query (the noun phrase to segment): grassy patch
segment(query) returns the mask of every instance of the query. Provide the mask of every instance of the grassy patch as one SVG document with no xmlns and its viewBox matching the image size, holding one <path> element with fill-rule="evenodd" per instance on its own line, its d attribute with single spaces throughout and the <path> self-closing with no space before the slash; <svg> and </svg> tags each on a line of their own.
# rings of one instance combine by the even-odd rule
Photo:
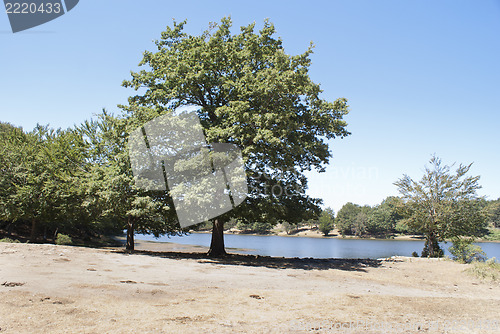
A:
<svg viewBox="0 0 500 334">
<path fill-rule="evenodd" d="M 496 258 L 492 258 L 484 262 L 473 262 L 470 268 L 466 269 L 466 271 L 482 279 L 496 281 L 500 281 L 500 263 L 496 262 Z"/>
<path fill-rule="evenodd" d="M 10 238 L 5 237 L 7 238 L 4 238 L 0 239 L 0 242 L 15 243 L 20 243 L 20 241 L 19 240 L 15 240 Z"/>
</svg>

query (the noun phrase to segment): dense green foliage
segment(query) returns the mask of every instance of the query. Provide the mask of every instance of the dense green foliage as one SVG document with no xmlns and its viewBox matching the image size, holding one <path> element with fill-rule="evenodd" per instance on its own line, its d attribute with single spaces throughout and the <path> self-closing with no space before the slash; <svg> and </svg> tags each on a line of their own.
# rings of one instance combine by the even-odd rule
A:
<svg viewBox="0 0 500 334">
<path fill-rule="evenodd" d="M 55 244 L 60 245 L 72 245 L 73 243 L 73 242 L 70 236 L 64 234 L 58 233 L 56 237 Z"/>
<path fill-rule="evenodd" d="M 500 199 L 496 199 L 498 200 L 488 202 L 486 206 L 486 210 L 488 217 L 489 222 L 496 228 L 500 228 Z"/>
<path fill-rule="evenodd" d="M 402 203 L 400 199 L 396 197 L 388 197 L 379 205 L 372 207 L 367 205 L 361 206 L 351 203 L 347 203 L 338 211 L 336 219 L 336 227 L 342 235 L 369 236 L 386 236 L 395 233 L 398 225 L 402 217 L 399 212 L 401 209 Z"/>
<path fill-rule="evenodd" d="M 452 240 L 453 245 L 449 247 L 449 250 L 452 255 L 454 260 L 463 263 L 469 263 L 473 261 L 482 261 L 486 260 L 486 254 L 482 251 L 481 247 L 473 244 L 475 238 L 467 237 L 454 237 Z"/>
<path fill-rule="evenodd" d="M 267 234 L 271 232 L 273 225 L 269 223 L 265 222 L 256 222 L 250 223 L 252 222 L 239 221 L 236 225 L 235 227 L 240 230 L 243 233 Z M 226 223 L 226 228 L 228 227 Z"/>
<path fill-rule="evenodd" d="M 256 222 L 252 224 L 252 231 L 256 232 L 257 233 L 264 234 L 269 233 L 269 232 L 273 226 L 272 224 L 265 222 Z"/>
<path fill-rule="evenodd" d="M 37 126 L 33 131 L 26 133 L 20 129 L 12 127 L 0 133 L 1 150 L 0 155 L 2 170 L 0 177 L 0 220 L 8 223 L 7 230 L 18 230 L 30 225 L 30 240 L 36 239 L 38 231 L 44 230 L 44 239 L 48 233 L 62 229 L 68 232 L 85 234 L 94 232 L 89 220 L 81 219 L 86 215 L 85 210 L 80 204 L 84 197 L 82 192 L 81 183 L 84 177 L 86 161 L 82 138 L 73 130 L 52 130 L 47 127 Z"/>
<path fill-rule="evenodd" d="M 84 139 L 85 145 L 89 153 L 89 172 L 84 181 L 88 201 L 86 204 L 93 209 L 102 223 L 113 226 L 122 230 L 127 228 L 127 249 L 133 249 L 134 245 L 133 237 L 135 232 L 152 234 L 156 236 L 167 234 L 175 234 L 181 231 L 174 213 L 172 199 L 164 192 L 146 191 L 136 187 L 131 169 L 127 148 L 127 142 L 128 134 L 144 121 L 133 117 L 114 117 L 104 112 L 95 120 L 85 122 L 77 129 Z"/>
<path fill-rule="evenodd" d="M 401 232 L 401 225 L 399 224 L 402 219 L 401 211 L 403 203 L 400 198 L 391 196 L 386 198 L 380 205 L 374 207 L 371 213 L 371 218 L 369 223 L 367 227 L 367 232 L 374 234 L 384 234 L 397 232 Z M 404 232 L 412 232 L 406 230 Z"/>
<path fill-rule="evenodd" d="M 333 209 L 329 208 L 325 208 L 327 209 L 323 210 L 318 219 L 319 226 L 318 227 L 320 231 L 323 235 L 327 236 L 329 233 L 334 227 L 335 218 Z"/>
<path fill-rule="evenodd" d="M 359 205 L 348 202 L 338 212 L 336 218 L 336 226 L 339 231 L 342 235 L 349 235 L 353 234 L 353 228 L 355 220 L 357 216 L 361 211 L 361 207 Z"/>
<path fill-rule="evenodd" d="M 492 241 L 500 241 L 500 228 L 494 228 L 490 227 L 489 229 L 488 227 L 487 234 L 483 237 L 487 240 Z"/>
<path fill-rule="evenodd" d="M 119 233 L 124 229 L 132 227 L 136 231 L 155 234 L 176 233 L 179 229 L 169 210 L 171 204 L 164 194 L 148 194 L 134 189 L 127 155 L 125 151 L 127 120 L 113 117 L 104 112 L 95 120 L 86 122 L 74 129 L 62 130 L 52 130 L 47 127 L 38 126 L 30 133 L 4 123 L 0 128 L 0 160 L 2 171 L 0 178 L 0 226 L 9 232 L 21 235 L 29 235 L 29 241 L 36 241 L 41 237 L 55 241 L 57 233 L 70 235 L 85 241 L 102 234 Z"/>
</svg>

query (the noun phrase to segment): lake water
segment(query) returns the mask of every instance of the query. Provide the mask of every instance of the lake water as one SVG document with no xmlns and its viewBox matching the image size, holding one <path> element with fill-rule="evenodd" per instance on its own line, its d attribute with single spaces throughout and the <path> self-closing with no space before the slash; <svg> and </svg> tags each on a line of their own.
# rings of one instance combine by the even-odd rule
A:
<svg viewBox="0 0 500 334">
<path fill-rule="evenodd" d="M 319 258 L 370 258 L 374 259 L 397 255 L 404 256 L 411 256 L 413 250 L 420 254 L 424 246 L 424 241 L 380 240 L 350 239 L 322 238 L 242 235 L 226 234 L 224 239 L 226 248 L 229 252 L 235 249 L 242 253 L 257 255 L 263 255 L 280 257 Z M 157 239 L 151 235 L 135 235 L 136 239 L 161 242 L 169 242 L 190 245 L 197 245 L 209 247 L 211 239 L 211 233 L 194 233 L 186 236 L 162 237 Z M 477 243 L 489 257 L 500 259 L 500 243 Z M 452 244 L 450 242 L 440 244 L 445 250 L 445 255 L 450 255 L 448 248 Z"/>
</svg>

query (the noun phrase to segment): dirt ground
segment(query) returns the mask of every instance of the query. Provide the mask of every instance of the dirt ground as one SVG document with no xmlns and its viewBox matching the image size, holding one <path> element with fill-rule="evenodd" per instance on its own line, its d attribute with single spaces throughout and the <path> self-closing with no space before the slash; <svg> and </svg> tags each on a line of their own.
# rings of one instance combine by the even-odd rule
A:
<svg viewBox="0 0 500 334">
<path fill-rule="evenodd" d="M 500 286 L 498 282 L 483 281 L 465 272 L 467 266 L 447 260 L 396 258 L 384 260 L 298 260 L 237 255 L 223 260 L 206 259 L 201 253 L 189 253 L 203 250 L 176 245 L 162 246 L 142 242 L 137 248 L 155 251 L 128 254 L 118 249 L 96 249 L 66 246 L 0 243 L 0 333 L 345 333 L 500 333 Z M 161 250 L 172 253 L 155 253 Z"/>
</svg>

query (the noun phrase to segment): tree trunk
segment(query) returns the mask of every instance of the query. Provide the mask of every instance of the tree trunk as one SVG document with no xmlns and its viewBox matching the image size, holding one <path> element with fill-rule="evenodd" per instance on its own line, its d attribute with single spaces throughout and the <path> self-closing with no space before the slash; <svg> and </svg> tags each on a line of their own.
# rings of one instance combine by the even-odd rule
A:
<svg viewBox="0 0 500 334">
<path fill-rule="evenodd" d="M 30 234 L 29 242 L 34 242 L 36 237 L 36 233 L 37 223 L 35 219 L 32 219 L 31 233 Z"/>
<path fill-rule="evenodd" d="M 430 233 L 428 239 L 428 257 L 433 258 L 434 256 L 434 248 L 435 238 L 433 233 Z"/>
<path fill-rule="evenodd" d="M 56 238 L 57 240 L 58 229 L 59 228 L 56 228 L 54 233 L 53 236 L 53 241 L 55 244 Z"/>
<path fill-rule="evenodd" d="M 135 226 L 135 222 L 133 218 L 129 216 L 128 218 L 127 227 L 127 233 L 126 250 L 134 251 L 134 236 Z"/>
<path fill-rule="evenodd" d="M 227 254 L 225 250 L 223 233 L 224 229 L 224 221 L 220 218 L 218 218 L 213 221 L 213 226 L 211 242 L 210 248 L 208 252 L 208 256 L 215 257 L 223 256 Z"/>
<path fill-rule="evenodd" d="M 437 237 L 435 232 L 428 232 L 430 233 L 426 234 L 426 239 L 423 252 L 422 253 L 422 257 L 427 257 L 432 258 L 437 257 L 441 257 L 443 256 L 443 252 L 439 245 Z"/>
</svg>

